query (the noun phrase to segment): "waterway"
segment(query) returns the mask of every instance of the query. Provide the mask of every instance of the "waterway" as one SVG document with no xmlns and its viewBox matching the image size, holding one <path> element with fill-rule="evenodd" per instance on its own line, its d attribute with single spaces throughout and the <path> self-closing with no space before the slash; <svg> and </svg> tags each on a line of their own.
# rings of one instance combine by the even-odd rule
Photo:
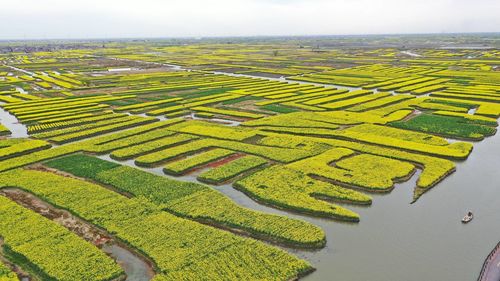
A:
<svg viewBox="0 0 500 281">
<path fill-rule="evenodd" d="M 344 224 L 315 219 L 306 219 L 324 228 L 327 234 L 327 247 L 317 252 L 296 252 L 296 254 L 312 262 L 318 270 L 304 279 L 308 281 L 317 280 L 363 280 L 378 281 L 399 280 L 410 281 L 433 280 L 445 281 L 476 280 L 484 260 L 500 238 L 500 183 L 498 179 L 500 152 L 500 137 L 496 136 L 475 144 L 474 150 L 467 160 L 457 164 L 457 171 L 420 198 L 415 204 L 409 204 L 416 177 L 405 183 L 398 185 L 389 195 L 375 196 L 372 207 L 353 209 L 361 215 L 361 221 L 357 224 Z M 467 210 L 472 210 L 475 216 L 473 221 L 468 224 L 462 224 L 460 220 Z"/>
<path fill-rule="evenodd" d="M 154 273 L 151 267 L 145 262 L 128 250 L 116 244 L 112 244 L 110 245 L 106 245 L 101 249 L 105 252 L 110 254 L 117 262 L 123 269 L 127 276 L 125 281 L 149 281 L 154 277 Z"/>
<path fill-rule="evenodd" d="M 10 137 L 13 138 L 24 138 L 28 137 L 27 129 L 26 126 L 19 122 L 17 118 L 13 115 L 8 112 L 1 107 L 0 108 L 0 123 L 9 129 L 11 133 Z"/>
<path fill-rule="evenodd" d="M 369 207 L 349 207 L 360 214 L 362 220 L 357 224 L 348 224 L 292 214 L 260 205 L 227 185 L 216 187 L 240 205 L 250 208 L 304 219 L 322 227 L 327 235 L 327 246 L 323 249 L 312 252 L 288 250 L 308 260 L 318 269 L 303 279 L 308 281 L 319 280 L 332 280 L 409 281 L 434 280 L 445 281 L 476 280 L 480 272 L 483 261 L 500 239 L 500 183 L 498 179 L 500 152 L 500 137 L 496 135 L 474 144 L 474 149 L 467 160 L 457 163 L 457 171 L 424 195 L 415 204 L 410 204 L 418 173 L 409 181 L 397 185 L 391 193 L 383 195 L 374 195 L 373 205 Z M 468 210 L 474 211 L 474 221 L 463 225 L 460 220 Z M 194 176 L 185 176 L 180 179 L 195 181 Z M 161 169 L 156 169 L 154 173 L 161 174 Z"/>
<path fill-rule="evenodd" d="M 391 193 L 383 195 L 374 195 L 373 205 L 369 207 L 347 206 L 361 215 L 361 222 L 356 224 L 344 223 L 298 215 L 260 205 L 229 185 L 214 187 L 241 205 L 249 208 L 306 220 L 323 228 L 327 236 L 327 246 L 323 249 L 316 251 L 287 250 L 311 262 L 318 270 L 302 279 L 307 281 L 320 280 L 331 280 L 410 281 L 433 280 L 445 281 L 476 280 L 478 276 L 485 258 L 500 238 L 500 203 L 498 175 L 498 159 L 500 159 L 500 137 L 496 136 L 475 144 L 474 150 L 467 161 L 457 163 L 457 171 L 420 198 L 416 203 L 410 204 L 419 172 L 408 181 L 397 185 Z M 460 220 L 468 210 L 472 210 L 475 216 L 473 221 L 468 224 L 462 224 Z M 197 171 L 192 174 L 174 178 L 181 180 L 196 182 Z M 158 175 L 166 176 L 160 168 L 140 168 Z M 120 163 L 135 167 L 133 160 Z M 107 155 L 100 158 L 113 161 Z"/>
<path fill-rule="evenodd" d="M 307 281 L 322 280 L 412 281 L 431 280 L 447 281 L 476 280 L 484 260 L 500 239 L 500 183 L 498 179 L 500 152 L 500 137 L 497 135 L 475 143 L 473 151 L 467 160 L 457 163 L 457 171 L 424 195 L 416 203 L 411 204 L 413 192 L 418 173 L 409 181 L 398 185 L 391 193 L 383 195 L 374 195 L 373 205 L 369 207 L 349 207 L 360 214 L 362 220 L 356 224 L 344 223 L 298 215 L 260 205 L 228 185 L 223 185 L 216 188 L 241 205 L 250 208 L 307 220 L 323 228 L 327 236 L 327 246 L 323 249 L 316 251 L 287 250 L 311 262 L 318 270 L 302 279 Z M 0 119 L 13 133 L 13 137 L 27 136 L 24 126 L 18 124 L 13 116 L 0 109 Z M 474 221 L 464 225 L 459 221 L 469 209 L 474 213 Z M 195 175 L 187 175 L 177 179 L 195 181 Z M 165 176 L 159 168 L 145 170 Z M 133 160 L 122 163 L 134 166 Z"/>
<path fill-rule="evenodd" d="M 401 53 L 414 57 L 422 57 L 422 55 L 415 53 L 411 51 L 401 51 Z"/>
</svg>

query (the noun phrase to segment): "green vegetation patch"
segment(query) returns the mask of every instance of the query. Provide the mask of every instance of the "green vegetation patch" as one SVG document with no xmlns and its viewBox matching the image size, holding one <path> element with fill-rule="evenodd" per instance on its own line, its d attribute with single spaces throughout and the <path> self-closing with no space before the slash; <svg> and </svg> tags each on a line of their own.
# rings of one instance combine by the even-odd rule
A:
<svg viewBox="0 0 500 281">
<path fill-rule="evenodd" d="M 198 98 L 212 95 L 224 93 L 228 91 L 233 90 L 232 88 L 221 88 L 217 89 L 213 89 L 204 91 L 191 92 L 186 94 L 179 95 L 186 99 Z"/>
<path fill-rule="evenodd" d="M 194 192 L 204 189 L 204 187 L 194 183 L 177 181 L 166 178 L 158 183 L 156 178 L 147 177 L 148 173 L 142 171 L 138 169 L 130 169 L 127 177 L 116 177 L 121 180 L 119 185 L 122 190 L 137 195 L 146 195 L 160 198 L 165 202 L 194 193 Z M 99 174 L 121 166 L 121 165 L 94 157 L 81 154 L 74 154 L 45 162 L 44 165 L 53 168 L 70 173 L 76 176 L 98 180 L 100 179 Z M 161 188 L 157 185 L 162 184 L 168 184 L 169 188 Z"/>
<path fill-rule="evenodd" d="M 266 110 L 279 113 L 290 113 L 300 111 L 299 109 L 289 107 L 277 104 L 272 104 L 268 105 L 260 106 L 260 108 Z"/>
<path fill-rule="evenodd" d="M 448 105 L 456 107 L 463 107 L 469 109 L 476 107 L 476 105 L 469 103 L 462 103 L 458 101 L 454 101 L 439 99 L 430 99 L 429 101 L 433 103 L 436 103 Z"/>
<path fill-rule="evenodd" d="M 67 156 L 48 161 L 49 162 L 43 163 L 48 167 L 67 172 L 79 177 L 88 178 L 93 178 L 100 172 L 108 170 L 119 166 L 121 165 L 111 162 L 102 160 L 98 158 L 92 157 L 87 156 L 83 154 L 76 154 Z"/>
<path fill-rule="evenodd" d="M 183 173 L 191 169 L 228 156 L 236 152 L 230 150 L 217 148 L 212 150 L 184 159 L 166 164 L 164 167 L 164 172 L 170 174 L 178 175 Z"/>
<path fill-rule="evenodd" d="M 230 105 L 246 101 L 251 100 L 260 100 L 264 99 L 260 97 L 248 96 L 244 96 L 239 98 L 238 98 L 221 102 L 222 105 Z"/>
<path fill-rule="evenodd" d="M 71 173 L 76 176 L 86 176 L 101 183 L 115 187 L 119 191 L 128 193 L 134 196 L 146 198 L 159 206 L 176 215 L 224 227 L 228 227 L 243 230 L 256 237 L 272 240 L 303 247 L 322 247 L 325 243 L 324 233 L 321 229 L 309 223 L 281 216 L 267 214 L 240 207 L 221 193 L 205 185 L 191 182 L 184 182 L 156 175 L 134 168 L 118 165 L 93 157 L 85 155 L 72 155 L 46 162 L 47 166 Z"/>
<path fill-rule="evenodd" d="M 482 125 L 486 122 L 482 122 L 479 120 L 472 120 L 461 117 L 427 114 L 422 114 L 405 121 L 398 121 L 389 123 L 391 126 L 403 129 L 413 130 L 456 138 L 476 140 L 480 140 L 487 136 L 495 135 L 496 128 L 490 126 Z"/>
<path fill-rule="evenodd" d="M 1 262 L 0 263 L 0 280 L 3 281 L 17 281 L 19 280 L 16 274 L 9 269 L 11 268 L 9 268 Z"/>
<path fill-rule="evenodd" d="M 123 274 L 122 269 L 110 258 L 96 247 L 82 239 L 62 226 L 16 203 L 5 197 L 0 196 L 0 235 L 4 240 L 4 250 L 13 262 L 26 265 L 35 270 L 36 274 L 41 276 L 43 280 L 59 280 L 63 281 L 84 280 L 112 280 Z M 40 184 L 39 180 L 34 183 Z"/>
</svg>

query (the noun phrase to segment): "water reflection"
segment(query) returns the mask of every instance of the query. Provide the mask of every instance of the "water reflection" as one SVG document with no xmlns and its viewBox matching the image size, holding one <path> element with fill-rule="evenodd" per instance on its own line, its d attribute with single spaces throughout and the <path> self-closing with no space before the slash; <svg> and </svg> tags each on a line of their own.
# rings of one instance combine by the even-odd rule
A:
<svg viewBox="0 0 500 281">
<path fill-rule="evenodd" d="M 1 107 L 0 108 L 0 123 L 6 127 L 11 131 L 11 138 L 24 138 L 28 137 L 27 128 L 27 127 L 18 121 L 16 117 L 12 115 Z"/>
</svg>

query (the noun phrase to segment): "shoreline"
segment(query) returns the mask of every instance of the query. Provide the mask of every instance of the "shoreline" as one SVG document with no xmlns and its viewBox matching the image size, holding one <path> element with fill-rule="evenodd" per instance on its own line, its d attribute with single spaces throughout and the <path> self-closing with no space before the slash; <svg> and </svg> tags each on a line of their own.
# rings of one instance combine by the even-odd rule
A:
<svg viewBox="0 0 500 281">
<path fill-rule="evenodd" d="M 497 243 L 497 244 L 485 259 L 481 271 L 477 280 L 478 281 L 493 281 L 500 280 L 500 242 Z"/>
</svg>

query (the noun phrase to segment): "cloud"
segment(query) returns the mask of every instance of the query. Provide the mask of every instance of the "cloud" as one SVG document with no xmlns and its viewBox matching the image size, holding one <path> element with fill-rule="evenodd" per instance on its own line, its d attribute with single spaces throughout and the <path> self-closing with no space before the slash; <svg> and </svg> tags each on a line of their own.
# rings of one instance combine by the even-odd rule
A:
<svg viewBox="0 0 500 281">
<path fill-rule="evenodd" d="M 1 26 L 0 31 L 0 39 L 21 38 L 92 38 L 115 37 L 157 37 L 279 35 L 375 34 L 388 33 L 487 32 L 499 32 L 500 22 L 498 15 L 500 8 L 500 0 L 416 0 L 412 1 L 404 0 L 256 0 L 144 0 L 140 1 L 122 0 L 69 0 L 20 0 L 4 2 L 0 11 Z"/>
</svg>

